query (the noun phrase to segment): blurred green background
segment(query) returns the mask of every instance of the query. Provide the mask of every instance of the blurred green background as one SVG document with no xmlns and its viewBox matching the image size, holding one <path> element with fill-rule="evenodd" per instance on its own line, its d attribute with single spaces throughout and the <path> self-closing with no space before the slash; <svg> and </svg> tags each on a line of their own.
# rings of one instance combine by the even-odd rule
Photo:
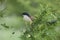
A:
<svg viewBox="0 0 60 40">
<path fill-rule="evenodd" d="M 0 0 L 0 40 L 60 40 L 60 0 Z M 36 18 L 33 23 L 35 25 L 31 25 L 33 26 L 32 30 L 33 28 L 33 31 L 29 31 L 27 30 L 29 32 L 25 32 L 25 35 L 23 31 L 26 30 L 25 26 L 25 24 L 22 17 L 22 13 L 25 12 L 25 11 L 29 13 L 31 15 L 35 17 L 36 17 Z M 33 36 L 30 37 L 26 37 L 29 35 L 28 34 Z M 28 27 L 30 27 L 29 24 Z"/>
</svg>

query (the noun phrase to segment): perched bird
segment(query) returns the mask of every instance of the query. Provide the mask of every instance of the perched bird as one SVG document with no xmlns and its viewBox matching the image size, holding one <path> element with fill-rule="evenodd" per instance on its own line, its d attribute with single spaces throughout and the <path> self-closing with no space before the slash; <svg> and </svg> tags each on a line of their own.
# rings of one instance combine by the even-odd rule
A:
<svg viewBox="0 0 60 40">
<path fill-rule="evenodd" d="M 26 12 L 24 12 L 22 13 L 24 21 L 26 22 L 30 22 L 30 24 L 32 24 L 32 20 L 33 20 L 32 16 Z"/>
</svg>

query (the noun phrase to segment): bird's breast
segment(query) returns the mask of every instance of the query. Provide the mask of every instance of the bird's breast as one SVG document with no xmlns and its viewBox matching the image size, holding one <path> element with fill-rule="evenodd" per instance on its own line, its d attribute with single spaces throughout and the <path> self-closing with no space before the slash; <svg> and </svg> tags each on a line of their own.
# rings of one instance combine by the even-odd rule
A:
<svg viewBox="0 0 60 40">
<path fill-rule="evenodd" d="M 30 17 L 26 15 L 23 15 L 23 19 L 26 21 L 32 21 Z"/>
</svg>

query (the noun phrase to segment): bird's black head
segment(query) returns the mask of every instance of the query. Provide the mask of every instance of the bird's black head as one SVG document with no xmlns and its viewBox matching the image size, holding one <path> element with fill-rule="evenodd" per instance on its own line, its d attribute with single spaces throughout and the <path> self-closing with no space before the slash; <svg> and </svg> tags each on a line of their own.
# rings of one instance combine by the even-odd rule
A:
<svg viewBox="0 0 60 40">
<path fill-rule="evenodd" d="M 27 12 L 23 12 L 22 15 L 26 15 L 30 17 L 30 16 Z"/>
</svg>

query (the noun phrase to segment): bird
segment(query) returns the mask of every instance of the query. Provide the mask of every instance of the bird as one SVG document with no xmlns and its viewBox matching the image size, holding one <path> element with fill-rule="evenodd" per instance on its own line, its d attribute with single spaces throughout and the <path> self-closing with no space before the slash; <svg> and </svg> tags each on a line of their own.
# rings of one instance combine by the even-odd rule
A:
<svg viewBox="0 0 60 40">
<path fill-rule="evenodd" d="M 23 20 L 26 22 L 30 22 L 28 23 L 32 24 L 33 19 L 31 15 L 27 12 L 23 12 L 22 14 L 23 16 Z"/>
<path fill-rule="evenodd" d="M 28 29 L 30 31 L 32 27 L 31 24 L 32 26 L 33 21 L 33 17 L 27 12 L 23 12 L 22 14 L 24 22 L 25 22 L 25 26 L 27 26 L 25 28 L 27 29 L 23 30 L 24 34 Z M 28 27 L 29 24 L 30 27 Z"/>
</svg>

